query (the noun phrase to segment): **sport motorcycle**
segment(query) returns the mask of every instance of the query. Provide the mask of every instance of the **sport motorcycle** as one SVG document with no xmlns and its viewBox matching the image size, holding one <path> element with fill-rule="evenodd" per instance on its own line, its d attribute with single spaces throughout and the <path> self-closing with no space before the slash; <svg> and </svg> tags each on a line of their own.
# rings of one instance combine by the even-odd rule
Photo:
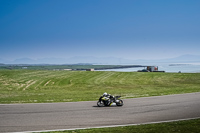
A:
<svg viewBox="0 0 200 133">
<path fill-rule="evenodd" d="M 98 99 L 100 100 L 97 102 L 97 106 L 101 107 L 108 106 L 123 106 L 123 101 L 120 99 L 119 99 L 121 96 L 110 97 L 102 96 Z"/>
</svg>

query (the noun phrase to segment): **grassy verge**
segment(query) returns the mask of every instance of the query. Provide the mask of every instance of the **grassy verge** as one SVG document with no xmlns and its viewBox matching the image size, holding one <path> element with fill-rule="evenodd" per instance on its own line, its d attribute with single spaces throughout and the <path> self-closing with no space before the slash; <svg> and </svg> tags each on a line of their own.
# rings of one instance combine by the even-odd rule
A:
<svg viewBox="0 0 200 133">
<path fill-rule="evenodd" d="M 131 126 L 119 127 L 107 128 L 91 129 L 81 130 L 63 131 L 63 132 L 64 133 L 103 133 L 101 132 L 106 133 L 199 133 L 200 131 L 200 119 L 195 119 L 193 120 L 180 121 L 174 122 L 163 123 L 155 124 L 149 124 L 145 125 Z M 56 132 L 54 133 L 58 133 L 58 132 Z M 63 133 L 61 132 L 59 132 L 60 133 Z M 52 131 L 51 133 L 53 133 Z"/>
<path fill-rule="evenodd" d="M 89 101 L 96 100 L 105 92 L 115 95 L 120 95 L 124 98 L 131 98 L 151 96 L 157 96 L 164 95 L 185 93 L 196 92 L 200 92 L 200 73 L 149 73 L 127 72 L 110 72 L 96 71 L 92 72 L 82 71 L 59 71 L 37 70 L 0 70 L 0 103 L 33 103 L 56 102 L 83 101 Z"/>
</svg>

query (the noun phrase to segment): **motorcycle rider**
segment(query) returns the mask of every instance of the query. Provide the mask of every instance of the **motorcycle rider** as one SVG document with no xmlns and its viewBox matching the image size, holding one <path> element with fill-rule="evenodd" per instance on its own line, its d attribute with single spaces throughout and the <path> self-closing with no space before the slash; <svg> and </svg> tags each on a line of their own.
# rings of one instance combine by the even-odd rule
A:
<svg viewBox="0 0 200 133">
<path fill-rule="evenodd" d="M 97 102 L 97 106 L 99 107 L 108 106 L 113 106 L 114 105 L 119 106 L 123 106 L 123 101 L 120 99 L 118 99 L 122 96 L 113 96 L 105 92 L 104 94 L 103 92 L 103 96 L 102 94 Z"/>
<path fill-rule="evenodd" d="M 112 96 L 112 95 L 105 92 L 104 94 L 103 92 L 103 96 L 106 97 L 110 98 L 114 98 L 114 96 Z"/>
<path fill-rule="evenodd" d="M 103 97 L 105 97 L 109 98 L 108 103 L 109 101 L 108 105 L 109 105 L 113 102 L 114 98 L 115 97 L 105 92 L 104 94 L 103 92 Z"/>
</svg>

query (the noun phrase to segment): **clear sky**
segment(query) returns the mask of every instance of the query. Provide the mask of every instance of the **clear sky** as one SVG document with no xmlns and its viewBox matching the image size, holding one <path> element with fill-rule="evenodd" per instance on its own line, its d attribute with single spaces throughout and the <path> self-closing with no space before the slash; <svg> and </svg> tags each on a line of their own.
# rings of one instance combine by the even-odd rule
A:
<svg viewBox="0 0 200 133">
<path fill-rule="evenodd" d="M 158 59 L 175 57 L 186 54 L 200 55 L 200 0 L 0 0 L 0 58 L 2 59 L 13 60 L 19 58 L 30 58 L 34 59 L 51 57 L 60 58 L 69 58 L 75 56 L 115 57 L 130 59 Z"/>
</svg>

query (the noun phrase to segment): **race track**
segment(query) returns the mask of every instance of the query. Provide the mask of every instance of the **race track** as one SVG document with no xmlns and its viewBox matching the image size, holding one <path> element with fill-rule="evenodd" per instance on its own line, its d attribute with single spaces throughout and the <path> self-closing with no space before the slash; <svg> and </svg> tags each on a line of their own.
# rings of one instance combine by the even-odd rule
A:
<svg viewBox="0 0 200 133">
<path fill-rule="evenodd" d="M 200 117 L 200 93 L 192 93 L 188 94 L 184 94 L 163 96 L 150 97 L 142 98 L 128 99 L 124 99 L 124 106 L 120 107 L 96 107 L 96 101 L 82 102 L 56 103 L 29 104 L 0 104 L 0 132 L 16 132 L 31 131 L 52 130 L 63 129 L 82 128 L 95 127 L 117 125 L 136 124 L 152 122 L 165 121 L 181 119 L 195 118 Z"/>
</svg>

